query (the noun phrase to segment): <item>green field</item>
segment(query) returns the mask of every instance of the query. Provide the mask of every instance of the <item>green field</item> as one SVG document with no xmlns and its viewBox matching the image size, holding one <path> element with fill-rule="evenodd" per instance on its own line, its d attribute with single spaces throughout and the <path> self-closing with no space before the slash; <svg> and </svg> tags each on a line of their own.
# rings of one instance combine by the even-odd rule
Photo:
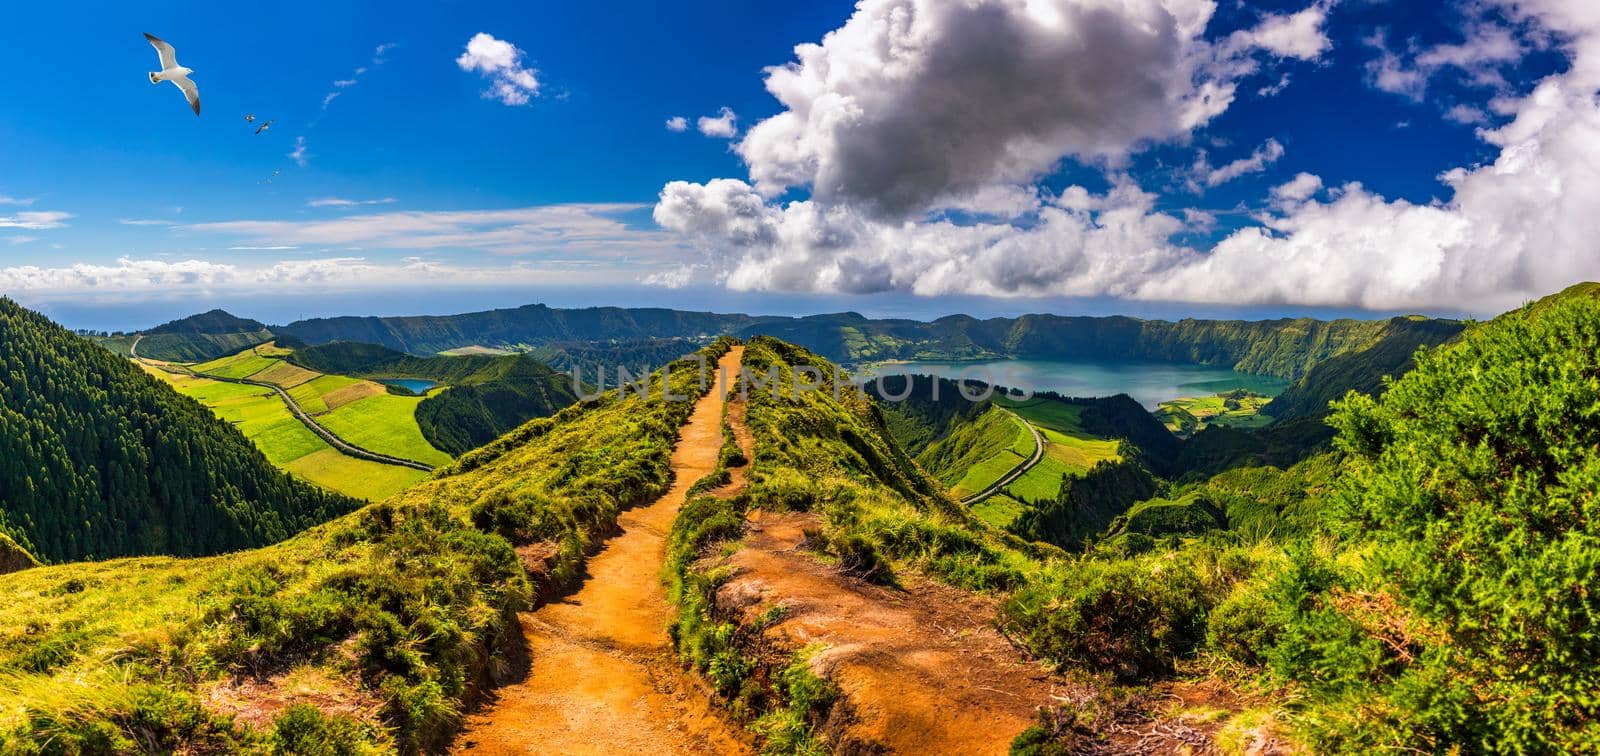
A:
<svg viewBox="0 0 1600 756">
<path fill-rule="evenodd" d="M 204 379 L 147 368 L 151 372 L 167 379 L 178 391 L 203 403 L 220 417 L 233 424 L 262 451 L 273 464 L 324 488 L 360 499 L 381 500 L 409 487 L 428 476 L 424 471 L 356 459 L 339 453 L 293 416 L 276 393 L 266 388 Z"/>
<path fill-rule="evenodd" d="M 1015 499 L 1037 501 L 1054 499 L 1058 494 L 1063 480 L 1068 476 L 1082 474 L 1101 461 L 1118 459 L 1117 440 L 1094 437 L 1081 429 L 1082 406 L 1041 399 L 1019 401 L 997 396 L 996 404 L 1010 409 L 1039 429 L 1046 442 L 1045 459 L 1007 487 L 1005 492 Z"/>
<path fill-rule="evenodd" d="M 1003 493 L 998 493 L 972 505 L 971 510 L 978 518 L 998 528 L 1007 528 L 1026 509 L 1026 505 Z"/>
<path fill-rule="evenodd" d="M 341 390 L 360 383 L 359 380 L 343 376 L 324 375 L 290 389 L 288 393 L 305 412 L 314 416 L 321 415 L 329 411 L 329 406 L 325 398 Z"/>
<path fill-rule="evenodd" d="M 437 466 L 449 463 L 452 456 L 433 447 L 424 437 L 415 417 L 416 407 L 425 397 L 391 395 L 380 383 L 337 375 L 323 375 L 291 364 L 280 358 L 291 352 L 268 343 L 241 353 L 193 367 L 196 372 L 231 378 L 247 378 L 284 387 L 293 400 L 319 424 L 351 444 L 383 454 Z M 286 436 L 280 442 L 275 436 L 288 433 L 275 428 L 254 428 L 246 434 L 273 448 L 268 457 L 281 467 L 321 449 L 307 448 Z M 264 390 L 236 384 L 221 384 L 248 390 L 251 395 L 266 393 L 290 421 L 325 448 L 330 448 L 291 416 L 280 401 Z M 345 491 L 353 482 L 343 475 L 334 474 L 335 490 Z M 329 476 L 321 473 L 328 465 L 307 465 L 301 470 L 328 480 Z M 223 416 L 236 424 L 252 418 Z M 202 399 L 215 409 L 221 406 Z"/>
<path fill-rule="evenodd" d="M 241 353 L 193 366 L 194 372 L 236 379 L 246 378 L 256 373 L 273 366 L 277 360 L 259 355 L 252 350 L 247 350 Z"/>
<path fill-rule="evenodd" d="M 286 471 L 333 490 L 371 500 L 381 500 L 409 488 L 427 477 L 428 473 L 412 468 L 377 463 L 350 457 L 331 447 L 325 445 L 322 449 L 282 465 Z"/>
<path fill-rule="evenodd" d="M 1271 401 L 1271 397 L 1242 391 L 1236 391 L 1209 396 L 1182 398 L 1161 403 L 1155 414 L 1174 433 L 1191 434 L 1213 425 L 1240 428 L 1259 428 L 1270 424 L 1273 418 L 1260 412 Z"/>
<path fill-rule="evenodd" d="M 434 465 L 448 464 L 452 459 L 449 455 L 435 448 L 424 438 L 415 418 L 416 407 L 425 398 L 417 396 L 401 396 L 384 393 L 367 397 L 340 407 L 317 417 L 317 421 L 338 436 L 352 444 L 375 452 Z"/>
</svg>

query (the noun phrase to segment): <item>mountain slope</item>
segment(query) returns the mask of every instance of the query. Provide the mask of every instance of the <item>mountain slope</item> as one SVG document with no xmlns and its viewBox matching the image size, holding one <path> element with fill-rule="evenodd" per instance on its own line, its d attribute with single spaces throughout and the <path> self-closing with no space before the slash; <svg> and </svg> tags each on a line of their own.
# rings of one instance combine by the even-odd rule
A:
<svg viewBox="0 0 1600 756">
<path fill-rule="evenodd" d="M 220 309 L 169 322 L 144 332 L 136 347 L 139 356 L 151 359 L 176 362 L 203 362 L 230 354 L 272 340 L 274 335 L 265 325 L 257 321 L 236 317 Z"/>
<path fill-rule="evenodd" d="M 0 517 L 39 557 L 53 561 L 146 554 L 208 554 L 271 543 L 353 508 L 354 502 L 298 482 L 276 470 L 240 432 L 131 364 L 6 299 L 0 299 Z"/>
<path fill-rule="evenodd" d="M 1466 326 L 1461 322 L 1416 318 L 1394 318 L 1386 323 L 1381 336 L 1370 346 L 1334 356 L 1318 364 L 1261 410 L 1279 423 L 1305 417 L 1321 417 L 1328 414 L 1330 402 L 1341 398 L 1351 389 L 1370 396 L 1382 393 L 1384 377 L 1398 377 L 1413 368 L 1416 349 L 1447 343 L 1456 338 Z"/>
<path fill-rule="evenodd" d="M 572 584 L 590 550 L 613 529 L 620 511 L 661 495 L 671 484 L 668 459 L 694 403 L 620 398 L 613 392 L 596 401 L 568 408 L 556 417 L 534 420 L 385 503 L 372 505 L 274 546 L 197 559 L 133 559 L 33 568 L 0 582 L 0 752 L 141 752 L 442 753 L 464 710 L 493 682 L 512 676 L 527 659 L 516 632 L 516 613 Z M 688 361 L 672 370 L 672 394 L 692 396 L 716 382 Z M 712 364 L 731 346 L 723 341 L 703 352 Z M 662 396 L 662 379 L 656 374 L 650 396 Z"/>
</svg>

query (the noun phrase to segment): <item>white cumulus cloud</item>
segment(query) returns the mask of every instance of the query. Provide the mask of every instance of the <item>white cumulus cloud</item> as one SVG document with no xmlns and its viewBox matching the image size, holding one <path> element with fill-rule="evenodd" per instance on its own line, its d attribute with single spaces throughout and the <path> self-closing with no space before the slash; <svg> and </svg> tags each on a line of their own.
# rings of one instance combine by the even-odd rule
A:
<svg viewBox="0 0 1600 756">
<path fill-rule="evenodd" d="M 733 110 L 727 107 L 721 107 L 717 116 L 705 116 L 698 118 L 697 127 L 700 133 L 709 137 L 730 139 L 737 135 L 737 116 Z"/>
<path fill-rule="evenodd" d="M 1176 241 L 1216 223 L 1207 211 L 1166 210 L 1125 171 L 1126 158 L 1157 142 L 1180 142 L 1229 106 L 1238 82 L 1280 59 L 1316 59 L 1328 51 L 1319 30 L 1329 4 L 1316 3 L 1306 15 L 1270 16 L 1244 32 L 1209 42 L 1203 35 L 1213 4 L 1186 0 L 972 0 L 962 3 L 862 0 L 850 20 L 816 44 L 797 47 L 795 62 L 767 71 L 767 86 L 785 110 L 751 128 L 736 149 L 748 166 L 748 178 L 668 183 L 653 212 L 657 224 L 692 241 L 715 278 L 731 288 L 846 292 L 905 291 L 921 294 L 1105 296 L 1163 300 L 1493 312 L 1600 274 L 1593 240 L 1600 237 L 1600 4 L 1555 0 L 1483 0 L 1515 33 L 1481 25 L 1465 29 L 1462 43 L 1394 53 L 1398 88 L 1421 86 L 1445 70 L 1471 84 L 1498 88 L 1489 107 L 1505 124 L 1478 132 L 1499 153 L 1491 162 L 1445 172 L 1443 199 L 1423 203 L 1387 198 L 1356 182 L 1326 188 L 1318 176 L 1303 173 L 1267 193 L 1251 224 L 1202 249 Z M 1533 39 L 1569 57 L 1570 66 L 1527 92 L 1508 92 L 1494 74 Z M 1036 182 L 1070 158 L 1104 170 L 1113 188 L 1099 194 L 1074 186 L 1052 194 Z M 1220 182 L 1261 169 L 1284 155 L 1275 140 L 1227 166 L 1205 168 L 1204 183 Z M 1020 188 L 1005 212 L 975 218 L 943 215 L 941 208 L 966 208 L 998 187 Z M 806 199 L 778 202 L 772 198 L 792 189 L 809 190 Z"/>
<path fill-rule="evenodd" d="M 479 32 L 468 41 L 465 52 L 456 59 L 457 65 L 464 71 L 477 71 L 490 79 L 490 88 L 483 93 L 484 98 L 497 100 L 508 106 L 527 105 L 532 98 L 538 96 L 541 87 L 536 71 L 523 65 L 524 52 L 511 43 L 497 38 L 487 33 Z"/>
<path fill-rule="evenodd" d="M 683 132 L 687 130 L 688 126 L 688 122 L 686 118 L 682 116 L 673 116 L 665 120 L 665 127 L 668 131 L 677 132 Z"/>
</svg>

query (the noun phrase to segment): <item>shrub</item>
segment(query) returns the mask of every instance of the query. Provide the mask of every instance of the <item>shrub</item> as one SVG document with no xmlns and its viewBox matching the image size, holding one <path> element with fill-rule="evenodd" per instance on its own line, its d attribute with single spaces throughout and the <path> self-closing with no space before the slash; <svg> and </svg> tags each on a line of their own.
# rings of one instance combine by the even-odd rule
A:
<svg viewBox="0 0 1600 756">
<path fill-rule="evenodd" d="M 1261 666 L 1265 661 L 1268 650 L 1275 644 L 1283 630 L 1281 617 L 1276 612 L 1277 606 L 1267 594 L 1264 587 L 1253 583 L 1241 584 L 1208 615 L 1206 644 L 1209 649 L 1229 659 L 1252 666 Z"/>
<path fill-rule="evenodd" d="M 325 714 L 315 706 L 304 704 L 289 706 L 274 722 L 268 744 L 273 752 L 298 756 L 353 756 L 375 752 L 367 743 L 372 736 L 370 727 L 343 716 Z"/>
<path fill-rule="evenodd" d="M 1002 627 L 1038 654 L 1061 663 L 1076 662 L 1112 672 L 1126 681 L 1171 673 L 1177 658 L 1194 650 L 1204 638 L 1207 601 L 1202 581 L 1190 570 L 1170 559 L 1103 561 L 1083 560 L 1051 579 L 1034 582 L 1018 590 L 1002 605 Z"/>
<path fill-rule="evenodd" d="M 1332 704 L 1307 719 L 1326 747 L 1420 747 L 1431 751 L 1457 743 L 1469 750 L 1531 752 L 1587 750 L 1600 741 L 1600 635 L 1593 631 L 1600 607 L 1600 486 L 1600 301 L 1580 296 L 1525 309 L 1469 331 L 1458 345 L 1419 353 L 1416 368 L 1377 400 L 1353 394 L 1339 404 L 1331 422 L 1340 430 L 1338 445 L 1351 456 L 1335 496 L 1341 532 L 1368 545 L 1367 576 L 1359 580 L 1327 580 L 1316 564 L 1299 564 L 1288 577 L 1282 602 L 1295 612 L 1273 657 L 1273 668 L 1318 690 Z M 1334 716 L 1335 711 L 1362 711 L 1360 716 Z"/>
</svg>

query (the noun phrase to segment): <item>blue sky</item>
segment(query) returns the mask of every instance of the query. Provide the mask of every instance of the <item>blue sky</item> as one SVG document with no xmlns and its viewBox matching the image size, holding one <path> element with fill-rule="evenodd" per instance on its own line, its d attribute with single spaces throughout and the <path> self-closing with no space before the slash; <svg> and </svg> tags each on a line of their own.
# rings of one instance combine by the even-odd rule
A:
<svg viewBox="0 0 1600 756">
<path fill-rule="evenodd" d="M 935 0 L 870 0 L 854 3 L 294 3 L 10 8 L 13 42 L 0 48 L 5 71 L 49 71 L 10 88 L 0 110 L 0 291 L 81 327 L 135 326 L 215 304 L 280 322 L 301 314 L 447 312 L 536 301 L 804 312 L 844 310 L 927 317 L 948 313 L 1117 312 L 1164 317 L 1195 314 L 1482 313 L 1599 273 L 1576 210 L 1594 183 L 1580 144 L 1596 108 L 1583 63 L 1600 23 L 1580 0 L 1497 3 L 1293 0 L 1208 7 L 1204 0 L 1134 0 L 1125 14 L 1087 12 L 1094 2 L 998 0 L 973 4 L 987 15 L 965 18 Z M 196 119 L 175 88 L 146 80 L 157 61 L 143 31 L 171 41 L 201 90 L 203 114 Z M 907 17 L 906 76 L 887 76 L 872 22 Z M 795 90 L 777 97 L 765 72 L 839 29 L 794 72 Z M 1194 116 L 1203 87 L 1227 89 L 1227 103 Z M 729 136 L 699 125 L 725 107 L 737 115 Z M 1531 96 L 1544 84 L 1579 92 L 1555 104 Z M 1124 59 L 1137 76 L 1085 70 Z M 1168 23 L 1174 39 L 1123 34 Z M 244 114 L 274 123 L 258 136 Z M 1529 197 L 1532 180 L 1553 196 Z"/>
</svg>

